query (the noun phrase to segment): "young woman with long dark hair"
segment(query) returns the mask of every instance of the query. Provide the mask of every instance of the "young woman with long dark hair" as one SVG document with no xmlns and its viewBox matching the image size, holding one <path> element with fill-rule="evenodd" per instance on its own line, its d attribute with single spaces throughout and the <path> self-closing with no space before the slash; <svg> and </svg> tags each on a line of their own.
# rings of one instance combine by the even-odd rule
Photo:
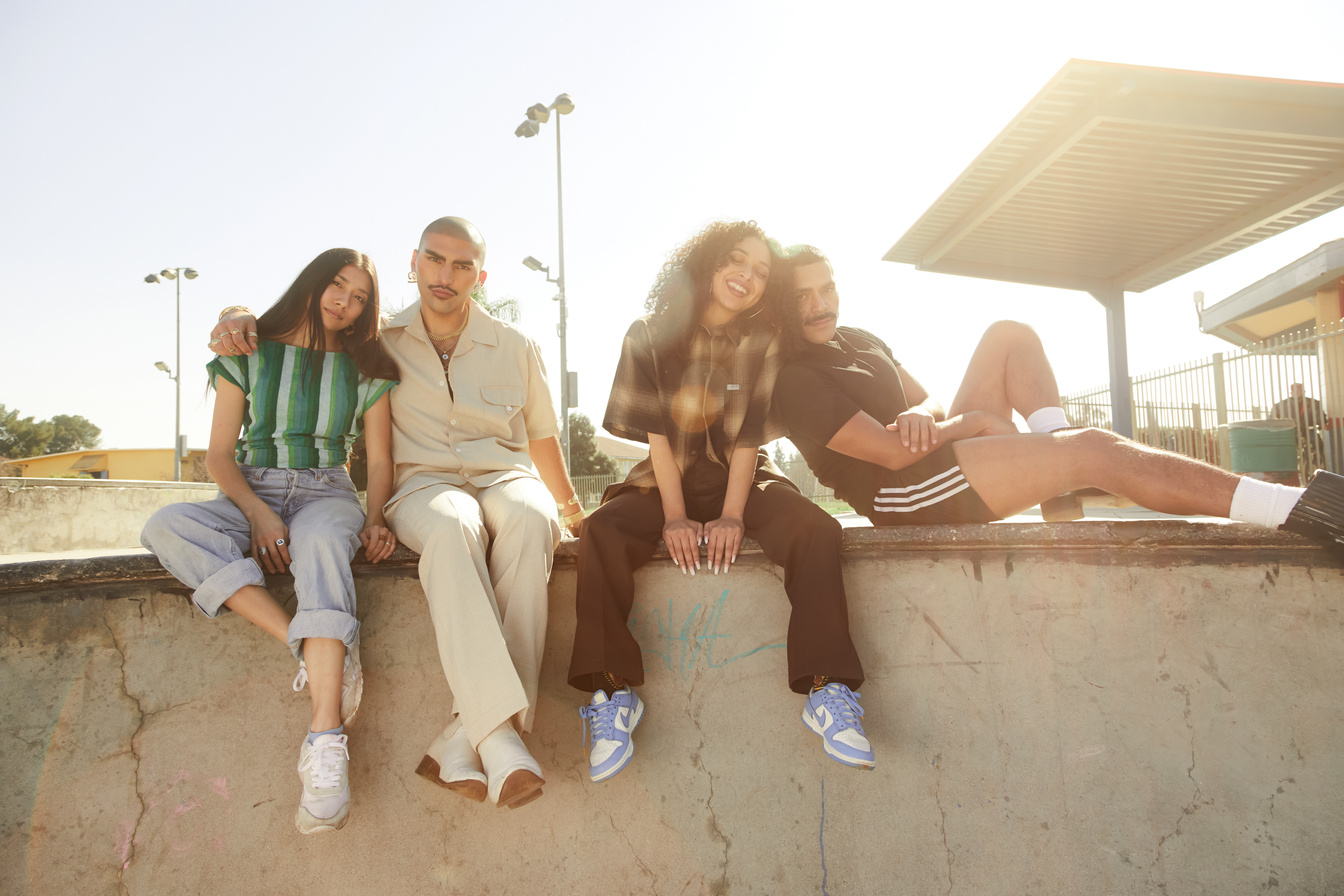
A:
<svg viewBox="0 0 1344 896">
<path fill-rule="evenodd" d="M 219 356 L 207 365 L 216 397 L 206 467 L 221 491 L 213 501 L 170 505 L 156 512 L 146 525 L 141 541 L 175 576 L 194 590 L 193 601 L 210 618 L 227 606 L 289 646 L 301 665 L 293 687 L 311 686 L 312 720 L 301 748 L 298 768 L 304 787 L 295 825 L 305 834 L 343 827 L 349 813 L 348 748 L 344 725 L 352 721 L 363 688 L 356 649 L 359 628 L 350 563 L 361 543 L 373 563 L 390 556 L 396 543 L 382 516 L 392 483 L 390 393 L 396 382 L 397 370 L 380 346 L 377 272 L 368 257 L 351 249 L 331 249 L 312 259 L 278 301 L 258 321 L 260 341 L 252 356 Z M 345 469 L 350 445 L 363 429 L 368 463 L 367 514 Z M 265 573 L 292 573 L 298 609 L 293 616 L 265 588 Z"/>
</svg>

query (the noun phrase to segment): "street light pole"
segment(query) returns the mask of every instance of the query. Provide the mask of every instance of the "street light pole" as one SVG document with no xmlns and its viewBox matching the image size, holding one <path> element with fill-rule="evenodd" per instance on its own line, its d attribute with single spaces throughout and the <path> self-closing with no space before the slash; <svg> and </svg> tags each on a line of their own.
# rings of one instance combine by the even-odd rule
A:
<svg viewBox="0 0 1344 896">
<path fill-rule="evenodd" d="M 567 471 L 571 467 L 570 444 L 570 406 L 572 401 L 567 360 L 567 307 L 566 302 L 563 221 L 563 198 L 561 169 L 561 141 L 560 116 L 556 117 L 557 193 L 558 223 L 558 264 L 557 283 L 559 311 L 558 333 L 560 346 L 561 400 L 562 408 L 561 447 Z"/>
<path fill-rule="evenodd" d="M 174 481 L 182 482 L 181 471 L 182 440 L 181 430 L 181 278 L 194 279 L 199 275 L 195 269 L 187 267 L 165 268 L 158 274 L 149 274 L 143 279 L 148 283 L 157 283 L 162 282 L 160 278 L 176 281 L 176 367 L 171 371 L 161 362 L 156 362 L 156 367 L 169 375 L 170 379 L 174 380 L 176 388 L 175 413 L 175 433 L 173 449 L 174 463 Z"/>
<path fill-rule="evenodd" d="M 558 271 L 555 280 L 558 288 L 559 318 L 557 329 L 560 345 L 561 447 L 566 466 L 570 466 L 570 431 L 569 412 L 572 401 L 567 356 L 567 308 L 565 287 L 564 262 L 562 161 L 560 120 L 557 116 L 556 127 L 558 237 Z M 531 137 L 539 133 L 541 124 L 548 122 L 551 111 L 557 111 L 561 115 L 568 114 L 574 110 L 574 103 L 567 94 L 561 93 L 550 106 L 535 104 L 526 111 L 527 118 L 515 131 L 516 136 Z M 541 269 L 539 265 L 532 270 Z"/>
</svg>

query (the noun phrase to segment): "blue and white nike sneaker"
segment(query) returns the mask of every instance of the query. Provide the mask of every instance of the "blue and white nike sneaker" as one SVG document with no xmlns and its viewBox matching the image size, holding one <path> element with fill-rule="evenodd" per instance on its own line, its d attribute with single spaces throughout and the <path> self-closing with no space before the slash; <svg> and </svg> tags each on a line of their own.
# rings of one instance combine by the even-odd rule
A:
<svg viewBox="0 0 1344 896">
<path fill-rule="evenodd" d="M 628 685 L 614 692 L 609 700 L 603 690 L 595 691 L 588 706 L 581 707 L 580 714 L 585 726 L 585 743 L 591 737 L 588 753 L 590 777 L 593 782 L 603 781 L 619 773 L 629 762 L 633 754 L 632 733 L 642 719 L 644 704 Z"/>
<path fill-rule="evenodd" d="M 859 693 L 852 692 L 847 686 L 837 683 L 830 683 L 821 688 L 812 690 L 807 697 L 801 720 L 813 731 L 821 735 L 826 753 L 842 764 L 861 769 L 875 768 L 875 757 L 860 720 L 864 712 L 858 703 Z"/>
</svg>

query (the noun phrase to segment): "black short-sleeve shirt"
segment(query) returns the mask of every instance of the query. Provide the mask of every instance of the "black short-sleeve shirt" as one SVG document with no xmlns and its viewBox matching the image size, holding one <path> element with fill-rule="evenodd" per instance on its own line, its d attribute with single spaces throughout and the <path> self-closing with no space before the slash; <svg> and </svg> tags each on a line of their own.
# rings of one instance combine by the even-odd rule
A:
<svg viewBox="0 0 1344 896">
<path fill-rule="evenodd" d="M 848 457 L 825 447 L 832 437 L 860 410 L 886 425 L 909 408 L 898 371 L 899 365 L 888 346 L 873 334 L 856 328 L 838 327 L 834 340 L 822 345 L 809 344 L 779 374 L 773 401 L 790 433 L 790 438 L 820 481 L 857 509 L 869 506 L 885 470 L 878 465 Z"/>
</svg>

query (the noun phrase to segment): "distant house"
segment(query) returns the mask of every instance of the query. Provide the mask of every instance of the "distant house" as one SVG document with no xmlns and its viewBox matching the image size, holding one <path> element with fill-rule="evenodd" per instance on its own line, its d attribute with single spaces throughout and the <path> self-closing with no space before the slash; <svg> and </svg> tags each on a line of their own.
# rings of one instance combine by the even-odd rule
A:
<svg viewBox="0 0 1344 896">
<path fill-rule="evenodd" d="M 174 481 L 173 452 L 171 448 L 142 449 L 101 449 L 95 448 L 10 460 L 7 466 L 18 469 L 18 476 L 25 478 L 84 478 L 147 481 Z M 182 465 L 182 481 L 211 481 L 205 471 L 205 450 L 192 450 L 184 459 Z"/>
<path fill-rule="evenodd" d="M 1322 245 L 1308 254 L 1229 297 L 1206 308 L 1198 305 L 1200 328 L 1203 332 L 1219 337 L 1239 346 L 1247 346 L 1269 338 L 1282 336 L 1307 327 L 1327 325 L 1339 321 L 1344 310 L 1344 239 L 1338 239 Z"/>
<path fill-rule="evenodd" d="M 597 449 L 610 456 L 616 464 L 621 477 L 627 475 L 632 468 L 648 456 L 649 450 L 647 445 L 611 436 L 603 432 L 599 432 L 594 435 Z"/>
</svg>

